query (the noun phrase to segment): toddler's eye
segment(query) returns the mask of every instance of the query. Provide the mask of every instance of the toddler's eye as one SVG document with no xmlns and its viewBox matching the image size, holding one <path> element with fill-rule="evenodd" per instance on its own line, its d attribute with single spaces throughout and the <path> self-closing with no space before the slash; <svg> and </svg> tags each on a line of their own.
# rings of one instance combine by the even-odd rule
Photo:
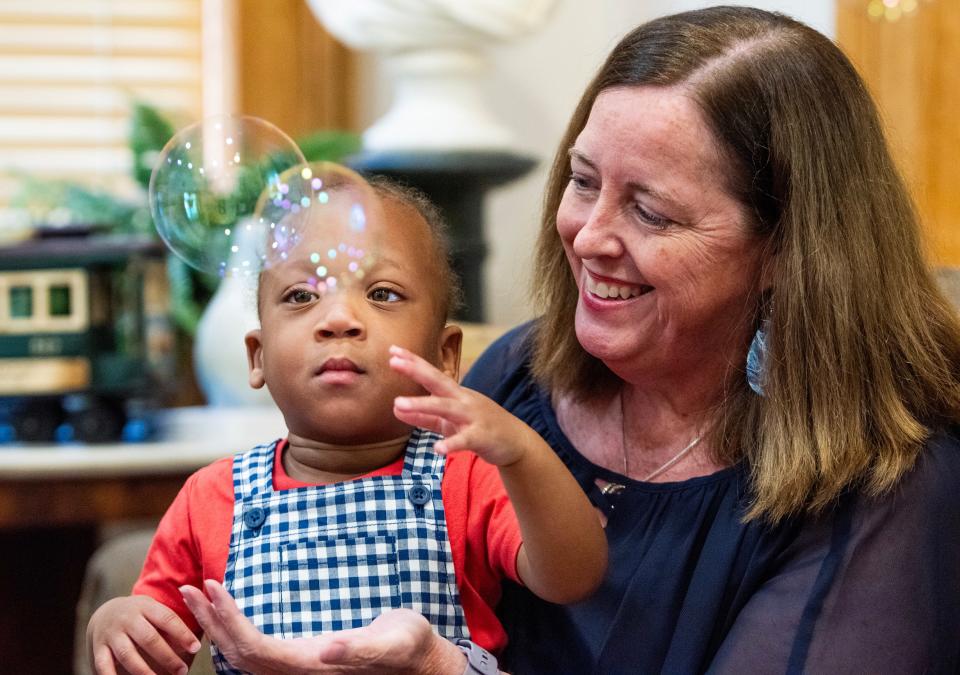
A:
<svg viewBox="0 0 960 675">
<path fill-rule="evenodd" d="M 385 287 L 377 287 L 370 291 L 369 296 L 370 299 L 376 302 L 382 302 L 387 303 L 400 301 L 402 297 L 400 294 L 393 290 Z"/>
<path fill-rule="evenodd" d="M 317 297 L 317 294 L 307 289 L 297 288 L 288 293 L 284 300 L 287 302 L 294 304 L 302 304 L 310 302 Z"/>
</svg>

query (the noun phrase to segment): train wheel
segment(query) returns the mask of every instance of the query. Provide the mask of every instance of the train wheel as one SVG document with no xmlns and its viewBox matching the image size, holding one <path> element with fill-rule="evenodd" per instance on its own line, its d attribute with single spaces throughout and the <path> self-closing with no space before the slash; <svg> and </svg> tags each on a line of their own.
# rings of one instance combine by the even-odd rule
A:
<svg viewBox="0 0 960 675">
<path fill-rule="evenodd" d="M 64 413 L 59 403 L 51 401 L 29 403 L 13 416 L 12 424 L 16 440 L 24 442 L 49 442 L 54 440 L 57 427 L 63 422 Z"/>
<path fill-rule="evenodd" d="M 88 443 L 104 443 L 119 440 L 126 418 L 124 412 L 116 406 L 103 402 L 96 402 L 89 406 L 70 414 L 67 421 L 73 427 L 76 440 Z"/>
</svg>

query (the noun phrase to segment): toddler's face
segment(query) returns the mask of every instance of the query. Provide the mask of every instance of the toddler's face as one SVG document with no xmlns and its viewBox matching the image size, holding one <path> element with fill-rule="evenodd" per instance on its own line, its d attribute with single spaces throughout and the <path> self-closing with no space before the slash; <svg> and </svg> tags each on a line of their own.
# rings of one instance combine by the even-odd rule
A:
<svg viewBox="0 0 960 675">
<path fill-rule="evenodd" d="M 382 199 L 383 215 L 369 221 L 370 234 L 377 242 L 378 254 L 359 280 L 355 275 L 342 274 L 335 290 L 320 291 L 313 285 L 316 265 L 302 256 L 274 266 L 262 274 L 259 293 L 261 329 L 247 334 L 251 386 L 267 385 L 292 433 L 319 441 L 342 444 L 362 444 L 397 438 L 409 429 L 391 413 L 395 396 L 422 394 L 420 387 L 388 367 L 390 344 L 406 347 L 454 376 L 459 356 L 459 341 L 444 340 L 443 320 L 438 315 L 439 299 L 446 291 L 440 285 L 428 226 L 414 209 L 391 199 Z M 320 232 L 307 232 L 298 249 L 309 251 L 330 248 Z"/>
</svg>

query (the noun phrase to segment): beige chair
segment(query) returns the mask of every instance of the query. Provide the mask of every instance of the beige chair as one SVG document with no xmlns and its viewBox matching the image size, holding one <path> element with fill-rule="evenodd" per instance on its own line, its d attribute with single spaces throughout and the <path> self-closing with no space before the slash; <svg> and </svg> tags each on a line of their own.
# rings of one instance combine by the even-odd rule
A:
<svg viewBox="0 0 960 675">
<path fill-rule="evenodd" d="M 941 267 L 936 270 L 936 276 L 941 288 L 949 299 L 953 302 L 956 307 L 960 308 L 960 268 L 954 267 Z"/>
</svg>

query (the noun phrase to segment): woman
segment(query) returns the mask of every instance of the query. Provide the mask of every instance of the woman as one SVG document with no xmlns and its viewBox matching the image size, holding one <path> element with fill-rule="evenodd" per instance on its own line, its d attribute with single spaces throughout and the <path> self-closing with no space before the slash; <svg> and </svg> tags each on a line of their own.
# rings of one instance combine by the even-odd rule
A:
<svg viewBox="0 0 960 675">
<path fill-rule="evenodd" d="M 960 448 L 954 427 L 960 418 L 960 327 L 923 263 L 915 212 L 885 146 L 875 108 L 848 59 L 823 35 L 780 15 L 752 9 L 718 7 L 657 19 L 624 37 L 584 94 L 562 141 L 550 176 L 534 277 L 543 316 L 500 339 L 476 365 L 466 382 L 506 406 L 544 436 L 568 465 L 607 520 L 611 568 L 603 588 L 589 601 L 564 608 L 539 601 L 518 588 L 507 589 L 500 611 L 512 640 L 504 664 L 514 672 L 956 672 L 960 665 L 960 501 Z M 333 660 L 354 663 L 359 672 L 408 667 L 424 672 L 463 672 L 463 657 L 431 637 L 408 613 L 388 615 L 356 634 L 318 639 L 311 654 L 263 639 L 232 612 L 228 599 L 212 588 L 220 612 L 198 603 L 197 610 L 214 639 L 242 652 L 255 670 Z"/>
</svg>

